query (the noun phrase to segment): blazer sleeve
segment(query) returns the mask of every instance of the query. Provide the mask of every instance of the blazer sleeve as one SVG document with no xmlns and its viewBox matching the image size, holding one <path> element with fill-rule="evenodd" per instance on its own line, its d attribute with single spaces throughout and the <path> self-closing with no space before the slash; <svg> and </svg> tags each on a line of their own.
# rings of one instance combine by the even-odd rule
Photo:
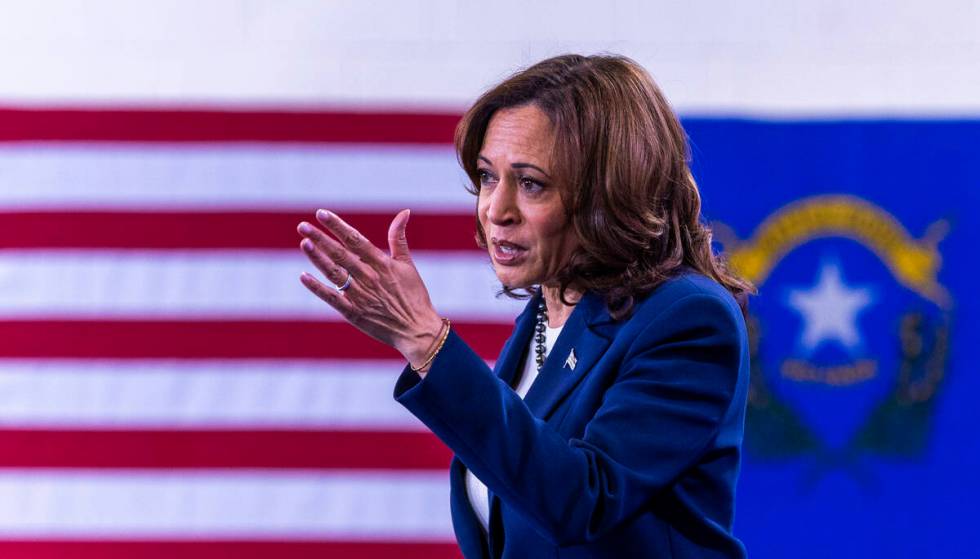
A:
<svg viewBox="0 0 980 559">
<path fill-rule="evenodd" d="M 395 386 L 395 398 L 428 426 L 493 492 L 532 523 L 538 532 L 557 545 L 573 545 L 594 541 L 630 518 L 706 454 L 712 447 L 726 418 L 736 411 L 736 394 L 745 342 L 744 323 L 734 304 L 712 294 L 699 292 L 679 298 L 647 321 L 626 350 L 615 381 L 607 388 L 598 411 L 588 423 L 581 438 L 566 439 L 551 426 L 533 415 L 518 395 L 492 373 L 485 363 L 453 332 L 424 379 L 406 369 Z M 645 319 L 640 314 L 629 320 Z"/>
</svg>

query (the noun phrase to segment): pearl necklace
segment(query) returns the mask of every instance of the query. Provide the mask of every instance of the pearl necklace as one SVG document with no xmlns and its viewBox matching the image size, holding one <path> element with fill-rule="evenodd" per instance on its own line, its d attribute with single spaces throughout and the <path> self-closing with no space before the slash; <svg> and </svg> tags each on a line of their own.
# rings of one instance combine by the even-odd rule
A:
<svg viewBox="0 0 980 559">
<path fill-rule="evenodd" d="M 535 335 L 534 337 L 537 371 L 540 372 L 542 368 L 546 357 L 545 353 L 546 349 L 545 343 L 546 339 L 545 334 L 546 325 L 548 321 L 547 309 L 543 299 L 538 306 L 536 318 Z"/>
</svg>

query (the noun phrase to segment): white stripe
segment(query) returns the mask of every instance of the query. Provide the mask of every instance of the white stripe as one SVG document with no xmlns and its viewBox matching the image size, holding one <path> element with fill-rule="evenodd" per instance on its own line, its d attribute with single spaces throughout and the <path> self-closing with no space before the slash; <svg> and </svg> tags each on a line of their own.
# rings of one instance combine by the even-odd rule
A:
<svg viewBox="0 0 980 559">
<path fill-rule="evenodd" d="M 13 208 L 37 207 L 160 208 L 258 207 L 266 210 L 275 208 L 392 209 L 410 208 L 444 212 L 473 211 L 475 199 L 463 189 L 466 181 L 451 147 L 368 146 L 244 145 L 217 146 L 205 144 L 175 146 L 108 144 L 82 145 L 42 143 L 0 145 L 0 207 Z"/>
<path fill-rule="evenodd" d="M 276 428 L 366 429 L 422 431 L 426 428 L 391 397 L 394 383 L 405 362 L 393 360 L 234 360 L 230 361 L 144 360 L 0 360 L 0 428 Z"/>
<path fill-rule="evenodd" d="M 58 470 L 0 470 L 0 537 L 53 539 L 69 537 L 91 539 L 111 538 L 130 539 L 155 537 L 165 539 L 209 538 L 362 539 L 452 540 L 448 499 L 448 475 L 443 472 L 412 472 L 386 473 L 356 472 L 244 471 L 171 472 Z"/>
<path fill-rule="evenodd" d="M 151 252 L 66 250 L 38 251 L 0 251 L 0 317 L 117 317 L 122 316 L 196 318 L 208 317 L 315 318 L 339 320 L 339 314 L 306 290 L 298 280 L 300 272 L 314 269 L 298 249 L 286 251 L 155 251 Z M 486 256 L 479 253 L 418 251 L 413 256 L 438 311 L 451 318 L 511 322 L 523 307 L 524 302 L 496 296 L 500 286 Z"/>
</svg>

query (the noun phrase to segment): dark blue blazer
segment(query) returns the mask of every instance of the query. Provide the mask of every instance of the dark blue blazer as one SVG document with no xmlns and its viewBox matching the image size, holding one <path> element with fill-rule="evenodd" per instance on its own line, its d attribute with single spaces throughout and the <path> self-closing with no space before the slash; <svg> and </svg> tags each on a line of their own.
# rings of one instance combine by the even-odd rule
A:
<svg viewBox="0 0 980 559">
<path fill-rule="evenodd" d="M 747 334 L 740 309 L 727 291 L 706 277 L 689 273 L 669 280 L 638 302 L 630 319 L 613 321 L 599 296 L 586 294 L 570 316 L 538 377 L 523 400 L 512 390 L 532 336 L 537 298 L 522 313 L 493 370 L 452 332 L 424 380 L 406 368 L 395 386 L 395 397 L 456 453 L 451 468 L 451 508 L 456 537 L 466 558 L 720 558 L 745 557 L 744 547 L 732 534 L 733 510 L 749 376 Z M 463 476 L 465 464 L 490 490 L 490 534 L 485 535 L 467 499 Z M 567 358 L 573 350 L 576 358 L 574 369 Z"/>
</svg>

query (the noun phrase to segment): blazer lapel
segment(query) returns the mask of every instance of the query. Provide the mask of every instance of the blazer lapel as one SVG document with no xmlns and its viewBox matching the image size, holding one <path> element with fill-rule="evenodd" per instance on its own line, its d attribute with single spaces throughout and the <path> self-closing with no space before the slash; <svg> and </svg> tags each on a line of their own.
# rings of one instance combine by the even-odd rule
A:
<svg viewBox="0 0 980 559">
<path fill-rule="evenodd" d="M 494 373 L 511 387 L 516 375 L 523 364 L 522 358 L 530 340 L 535 323 L 536 309 L 541 295 L 535 295 L 530 300 L 520 315 L 516 318 L 514 331 L 504 346 L 494 368 Z"/>
<path fill-rule="evenodd" d="M 532 385 L 524 400 L 532 412 L 541 419 L 546 419 L 563 399 L 581 380 L 604 353 L 611 342 L 612 336 L 602 327 L 612 321 L 600 297 L 587 293 L 577 305 L 564 326 L 559 337 L 547 358 L 539 375 Z"/>
</svg>

